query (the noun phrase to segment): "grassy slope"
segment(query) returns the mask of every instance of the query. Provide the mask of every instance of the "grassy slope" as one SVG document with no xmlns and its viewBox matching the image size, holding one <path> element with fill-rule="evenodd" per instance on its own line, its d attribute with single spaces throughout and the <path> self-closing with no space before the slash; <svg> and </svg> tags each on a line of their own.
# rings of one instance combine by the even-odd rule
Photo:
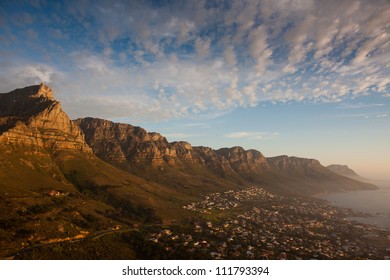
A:
<svg viewBox="0 0 390 280">
<path fill-rule="evenodd" d="M 79 191 L 95 199 L 103 201 L 110 204 L 112 199 L 123 200 L 137 207 L 151 208 L 158 212 L 159 216 L 164 219 L 180 218 L 181 214 L 176 211 L 192 197 L 188 195 L 180 193 L 173 189 L 163 185 L 144 179 L 112 166 L 93 155 L 88 155 L 73 153 L 69 158 L 69 152 L 64 156 L 62 152 L 56 154 L 54 158 L 66 178 L 78 187 Z"/>
<path fill-rule="evenodd" d="M 92 154 L 85 154 L 72 151 L 49 152 L 44 150 L 34 151 L 30 148 L 20 147 L 16 150 L 2 146 L 0 150 L 0 218 L 0 258 L 15 249 L 36 244 L 57 238 L 63 238 L 75 236 L 84 231 L 91 232 L 113 228 L 117 225 L 124 227 L 130 226 L 135 223 L 178 220 L 187 216 L 187 211 L 181 207 L 194 198 L 189 195 L 180 193 L 173 189 L 141 178 L 107 164 Z M 48 194 L 53 190 L 61 191 L 61 196 L 53 197 Z"/>
</svg>

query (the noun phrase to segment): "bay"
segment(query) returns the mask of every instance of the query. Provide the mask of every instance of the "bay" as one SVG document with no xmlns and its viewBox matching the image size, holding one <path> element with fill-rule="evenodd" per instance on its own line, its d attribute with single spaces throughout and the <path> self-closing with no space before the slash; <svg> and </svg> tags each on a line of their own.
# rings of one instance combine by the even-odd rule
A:
<svg viewBox="0 0 390 280">
<path fill-rule="evenodd" d="M 371 224 L 386 229 L 390 229 L 390 182 L 386 181 L 372 182 L 380 188 L 377 190 L 352 191 L 336 193 L 323 194 L 318 197 L 331 202 L 335 206 L 346 208 L 350 208 L 356 211 L 363 212 L 370 214 L 370 217 L 348 217 L 349 220 L 356 221 L 362 223 Z"/>
</svg>

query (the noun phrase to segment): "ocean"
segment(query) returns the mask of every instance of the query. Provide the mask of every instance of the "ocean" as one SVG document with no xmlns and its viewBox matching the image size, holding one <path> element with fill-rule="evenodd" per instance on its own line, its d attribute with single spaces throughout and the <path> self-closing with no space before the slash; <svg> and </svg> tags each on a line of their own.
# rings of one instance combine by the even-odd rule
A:
<svg viewBox="0 0 390 280">
<path fill-rule="evenodd" d="M 371 214 L 371 217 L 348 217 L 349 220 L 375 225 L 382 228 L 390 230 L 390 181 L 381 181 L 372 183 L 376 185 L 380 188 L 377 190 L 353 191 L 347 192 L 326 194 L 318 196 L 318 197 L 329 201 L 334 205 L 339 207 L 350 208 L 356 211 L 359 211 Z"/>
</svg>

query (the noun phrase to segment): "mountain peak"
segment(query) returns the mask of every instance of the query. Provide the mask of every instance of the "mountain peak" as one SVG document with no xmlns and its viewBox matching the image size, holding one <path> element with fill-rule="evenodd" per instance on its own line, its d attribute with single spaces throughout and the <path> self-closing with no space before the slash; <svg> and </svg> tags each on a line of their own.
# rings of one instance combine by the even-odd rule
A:
<svg viewBox="0 0 390 280">
<path fill-rule="evenodd" d="M 38 86 L 38 91 L 33 95 L 30 97 L 38 98 L 42 97 L 51 100 L 55 100 L 54 95 L 50 87 L 49 87 L 44 83 L 43 82 Z"/>
<path fill-rule="evenodd" d="M 76 124 L 73 123 L 62 109 L 60 103 L 55 100 L 52 90 L 45 83 L 40 84 L 14 90 L 8 93 L 0 94 L 0 144 L 9 144 L 25 146 L 31 146 L 43 148 L 49 148 L 53 150 L 63 149 L 83 151 L 90 151 L 89 147 L 84 140 L 84 136 Z"/>
<path fill-rule="evenodd" d="M 59 106 L 59 102 L 55 100 L 54 95 L 51 89 L 46 85 L 46 84 L 42 83 L 39 85 L 35 85 L 22 88 L 16 89 L 10 92 L 0 94 L 0 118 L 5 118 L 4 120 L 8 123 L 8 127 L 13 126 L 16 122 L 21 121 L 26 123 L 34 117 L 46 109 L 55 106 Z M 9 121 L 12 120 L 12 123 Z"/>
</svg>

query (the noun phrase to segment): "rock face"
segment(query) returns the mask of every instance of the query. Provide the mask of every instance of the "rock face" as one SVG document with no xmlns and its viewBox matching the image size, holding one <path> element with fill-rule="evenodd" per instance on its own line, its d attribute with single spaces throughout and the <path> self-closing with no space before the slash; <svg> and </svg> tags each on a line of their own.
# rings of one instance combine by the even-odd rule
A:
<svg viewBox="0 0 390 280">
<path fill-rule="evenodd" d="M 285 155 L 281 155 L 283 156 L 271 157 L 267 158 L 268 163 L 274 168 L 288 173 L 298 173 L 307 174 L 315 170 L 319 170 L 326 171 L 325 167 L 321 165 L 319 161 L 314 159 L 310 159 L 294 157 L 289 157 Z"/>
<path fill-rule="evenodd" d="M 91 150 L 84 140 L 83 134 L 77 125 L 73 123 L 62 109 L 60 103 L 54 99 L 51 89 L 42 83 L 42 84 L 15 90 L 8 93 L 0 94 L 0 145 L 12 145 L 34 147 L 55 150 L 67 149 L 80 151 L 91 152 Z"/>
<path fill-rule="evenodd" d="M 168 143 L 167 139 L 158 133 L 149 133 L 141 128 L 126 124 L 115 123 L 105 120 L 93 118 L 76 119 L 75 121 L 85 134 L 86 140 L 93 150 L 96 155 L 105 160 L 112 163 L 128 163 L 132 164 L 143 163 L 149 163 L 153 165 L 168 164 L 174 165 L 181 161 L 194 161 L 192 145 L 186 142 L 178 142 Z"/>
<path fill-rule="evenodd" d="M 256 150 L 245 150 L 241 147 L 234 147 L 230 148 L 223 148 L 216 151 L 216 153 L 227 160 L 233 169 L 237 172 L 248 170 L 254 171 L 264 167 L 268 166 L 267 161 L 263 154 Z"/>
<path fill-rule="evenodd" d="M 148 133 L 144 129 L 126 124 L 115 123 L 105 120 L 93 118 L 76 119 L 75 121 L 85 134 L 87 142 L 93 150 L 93 152 L 101 158 L 109 162 L 114 163 L 135 165 L 141 163 L 147 163 L 153 166 L 162 166 L 181 167 L 189 164 L 202 166 L 218 173 L 237 173 L 249 171 L 258 171 L 262 168 L 268 166 L 266 159 L 260 152 L 253 150 L 247 151 L 240 147 L 226 148 L 218 150 L 214 150 L 208 147 L 193 147 L 187 142 L 175 142 L 169 143 L 166 138 L 157 133 Z"/>
</svg>

